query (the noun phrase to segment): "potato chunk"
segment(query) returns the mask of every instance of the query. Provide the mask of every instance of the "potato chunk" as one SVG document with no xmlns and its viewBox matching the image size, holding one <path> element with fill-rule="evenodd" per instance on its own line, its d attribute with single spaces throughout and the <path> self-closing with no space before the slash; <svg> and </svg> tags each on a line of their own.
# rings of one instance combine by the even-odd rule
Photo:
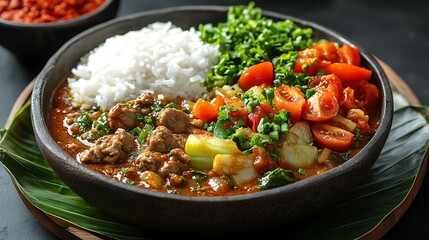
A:
<svg viewBox="0 0 429 240">
<path fill-rule="evenodd" d="M 255 168 L 253 166 L 254 159 L 252 155 L 234 154 L 219 154 L 215 156 L 213 163 L 213 171 L 219 175 L 226 175 L 230 177 L 234 183 L 238 184 L 238 185 L 246 183 L 255 180 L 259 175 Z"/>
</svg>

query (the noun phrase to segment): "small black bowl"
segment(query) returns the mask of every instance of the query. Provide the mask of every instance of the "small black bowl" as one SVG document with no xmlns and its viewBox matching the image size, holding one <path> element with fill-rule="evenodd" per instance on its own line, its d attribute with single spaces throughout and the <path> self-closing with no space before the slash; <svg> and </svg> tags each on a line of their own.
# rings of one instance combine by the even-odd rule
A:
<svg viewBox="0 0 429 240">
<path fill-rule="evenodd" d="M 38 144 L 44 156 L 61 179 L 75 192 L 94 206 L 125 222 L 156 230 L 187 233 L 213 233 L 213 228 L 218 232 L 246 232 L 281 226 L 295 222 L 316 213 L 333 204 L 347 193 L 367 174 L 379 155 L 389 135 L 393 116 L 393 102 L 391 89 L 386 75 L 374 57 L 349 39 L 329 29 L 311 22 L 272 12 L 263 11 L 264 16 L 278 20 L 291 19 L 299 25 L 313 28 L 316 38 L 351 44 L 360 48 L 363 66 L 373 71 L 372 81 L 379 87 L 381 107 L 379 128 L 367 145 L 353 158 L 328 172 L 288 185 L 255 193 L 234 196 L 218 197 L 193 197 L 157 192 L 132 186 L 110 179 L 87 168 L 63 151 L 52 138 L 47 128 L 48 114 L 53 93 L 79 62 L 80 57 L 99 45 L 108 37 L 139 29 L 157 21 L 171 21 L 176 25 L 185 29 L 203 23 L 217 23 L 225 20 L 228 8 L 223 6 L 182 6 L 138 13 L 112 20 L 94 27 L 78 35 L 63 45 L 48 62 L 38 77 L 33 90 L 31 108 L 33 126 Z"/>
<path fill-rule="evenodd" d="M 68 40 L 77 34 L 93 26 L 112 19 L 116 17 L 119 6 L 120 0 L 106 0 L 105 3 L 92 12 L 70 20 L 45 23 L 22 23 L 0 19 L 0 45 L 12 52 L 19 59 L 26 63 L 30 63 L 35 60 L 40 61 L 46 60 Z"/>
</svg>

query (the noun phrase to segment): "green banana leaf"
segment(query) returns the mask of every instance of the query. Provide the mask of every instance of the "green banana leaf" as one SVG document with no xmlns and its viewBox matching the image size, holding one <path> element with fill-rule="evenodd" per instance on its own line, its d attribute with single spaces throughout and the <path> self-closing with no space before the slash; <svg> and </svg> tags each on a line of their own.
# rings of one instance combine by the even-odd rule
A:
<svg viewBox="0 0 429 240">
<path fill-rule="evenodd" d="M 399 93 L 394 92 L 395 110 L 392 129 L 386 144 L 379 158 L 369 173 L 360 184 L 356 187 L 337 204 L 316 215 L 292 227 L 287 226 L 288 230 L 272 231 L 278 233 L 283 232 L 289 239 L 355 239 L 364 236 L 379 225 L 387 216 L 401 205 L 410 192 L 420 171 L 428 150 L 429 140 L 428 107 L 411 107 Z M 93 207 L 77 195 L 58 178 L 41 154 L 36 143 L 30 119 L 30 105 L 28 101 L 17 114 L 9 128 L 0 130 L 0 159 L 19 191 L 21 191 L 31 204 L 45 213 L 63 220 L 70 224 L 113 239 L 152 239 L 163 234 L 154 233 L 136 226 L 126 224 Z M 264 237 L 270 237 L 268 232 Z"/>
</svg>

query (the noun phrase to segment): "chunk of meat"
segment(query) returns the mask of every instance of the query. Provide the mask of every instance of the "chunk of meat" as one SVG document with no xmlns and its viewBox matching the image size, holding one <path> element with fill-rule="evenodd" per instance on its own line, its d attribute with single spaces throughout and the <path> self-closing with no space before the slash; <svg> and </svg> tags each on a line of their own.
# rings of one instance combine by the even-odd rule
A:
<svg viewBox="0 0 429 240">
<path fill-rule="evenodd" d="M 191 118 L 191 125 L 196 128 L 199 129 L 204 129 L 205 121 L 204 121 L 200 119 L 193 118 L 192 120 Z"/>
<path fill-rule="evenodd" d="M 168 156 L 165 154 L 159 152 L 145 151 L 140 154 L 136 158 L 133 163 L 139 170 L 144 171 L 151 171 L 156 172 L 160 166 L 162 166 L 164 162 L 168 160 Z"/>
<path fill-rule="evenodd" d="M 190 156 L 187 154 L 186 154 L 184 150 L 180 148 L 174 148 L 176 149 L 172 149 L 169 154 L 169 158 L 172 159 L 177 160 L 181 162 L 186 164 L 190 162 Z"/>
<path fill-rule="evenodd" d="M 130 101 L 126 103 L 119 103 L 112 107 L 108 114 L 108 118 L 109 126 L 113 131 L 119 128 L 123 128 L 127 130 L 130 130 L 138 125 L 140 123 L 137 119 L 137 114 L 141 114 L 146 112 L 147 108 L 155 102 L 154 97 L 152 93 L 146 92 L 140 95 L 137 99 Z"/>
<path fill-rule="evenodd" d="M 189 169 L 189 166 L 187 164 L 190 160 L 190 158 L 182 149 L 176 148 L 167 153 L 156 152 L 150 151 L 145 151 L 138 155 L 133 163 L 139 170 L 144 171 L 150 171 L 154 172 L 158 174 L 163 178 L 171 173 L 180 174 L 184 171 Z"/>
<path fill-rule="evenodd" d="M 128 133 L 123 129 L 119 127 L 114 134 L 106 135 L 98 139 L 91 148 L 86 150 L 82 152 L 78 155 L 78 159 L 83 163 L 102 163 L 113 164 L 118 162 L 127 160 L 131 155 L 133 151 L 136 147 L 133 136 Z"/>
<path fill-rule="evenodd" d="M 152 151 L 164 153 L 169 153 L 172 149 L 177 148 L 184 148 L 184 143 L 183 138 L 182 136 L 173 134 L 167 127 L 163 126 L 158 126 L 150 135 L 148 139 L 148 146 L 147 150 Z"/>
<path fill-rule="evenodd" d="M 178 144 L 178 148 L 184 149 L 185 147 L 186 142 L 189 135 L 187 134 L 173 134 L 174 138 L 176 139 Z"/>
<path fill-rule="evenodd" d="M 110 129 L 115 130 L 121 128 L 128 130 L 129 130 L 138 124 L 138 121 L 136 120 L 137 112 L 140 109 L 130 107 L 129 105 L 122 103 L 120 103 L 115 105 L 115 106 L 111 108 L 108 114 L 108 120 Z"/>
<path fill-rule="evenodd" d="M 190 122 L 190 118 L 189 115 L 180 110 L 172 108 L 166 108 L 161 110 L 158 114 L 156 118 L 157 125 L 160 126 L 164 126 L 166 127 L 175 133 L 189 133 L 189 127 L 191 126 Z"/>
<path fill-rule="evenodd" d="M 132 100 L 128 103 L 133 106 L 136 107 L 137 105 L 141 107 L 146 107 L 151 105 L 154 104 L 155 100 L 155 98 L 153 94 L 149 92 L 144 92 L 134 100 Z"/>
<path fill-rule="evenodd" d="M 188 170 L 189 170 L 189 166 L 188 165 L 176 160 L 170 160 L 165 162 L 164 163 L 160 168 L 159 167 L 158 174 L 163 177 L 164 177 L 168 175 L 169 173 L 173 173 L 181 175 L 183 171 Z"/>
</svg>

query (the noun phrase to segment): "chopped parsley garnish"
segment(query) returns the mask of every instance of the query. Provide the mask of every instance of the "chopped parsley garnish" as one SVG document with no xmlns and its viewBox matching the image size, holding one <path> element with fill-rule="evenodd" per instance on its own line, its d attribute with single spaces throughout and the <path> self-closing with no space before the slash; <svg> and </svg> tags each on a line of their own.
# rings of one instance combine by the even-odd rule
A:
<svg viewBox="0 0 429 240">
<path fill-rule="evenodd" d="M 214 66 L 203 84 L 208 90 L 225 85 L 234 85 L 243 71 L 251 66 L 264 61 L 273 61 L 275 69 L 275 78 L 282 82 L 294 83 L 290 85 L 303 85 L 299 83 L 305 75 L 291 72 L 298 57 L 298 52 L 303 49 L 312 47 L 313 41 L 311 37 L 313 32 L 311 28 L 300 28 L 291 20 L 276 21 L 262 16 L 262 10 L 255 7 L 255 2 L 251 2 L 246 6 L 242 5 L 230 7 L 227 16 L 227 21 L 216 25 L 209 23 L 200 25 L 201 39 L 205 42 L 219 46 L 220 55 L 218 64 Z"/>
<path fill-rule="evenodd" d="M 155 101 L 150 107 L 152 111 L 157 112 L 161 111 L 162 109 L 169 108 L 177 108 L 178 106 L 173 102 L 168 103 L 164 105 L 163 104 L 161 101 Z"/>
<path fill-rule="evenodd" d="M 134 128 L 134 129 L 129 132 L 130 134 L 137 137 L 137 141 L 141 144 L 144 144 L 148 135 L 153 129 L 154 127 L 151 125 L 147 124 L 144 128 L 145 129 L 142 129 L 139 127 Z"/>
<path fill-rule="evenodd" d="M 280 168 L 277 168 L 271 171 L 265 172 L 261 178 L 259 178 L 259 183 L 258 187 L 260 190 L 264 190 L 273 188 L 289 184 L 294 182 L 296 177 L 295 173 L 293 171 Z"/>
<path fill-rule="evenodd" d="M 73 124 L 78 125 L 80 129 L 82 132 L 86 132 L 90 130 L 92 125 L 92 121 L 90 117 L 88 112 L 83 112 L 76 120 Z"/>
<path fill-rule="evenodd" d="M 205 181 L 207 178 L 207 174 L 203 172 L 194 170 L 189 170 L 191 171 L 186 171 L 191 174 L 191 178 L 197 182 Z"/>
<path fill-rule="evenodd" d="M 304 175 L 305 175 L 307 171 L 305 170 L 307 169 L 299 168 L 298 171 L 299 174 Z"/>
<path fill-rule="evenodd" d="M 72 125 L 79 126 L 79 132 L 73 135 L 74 137 L 78 137 L 82 136 L 85 139 L 89 141 L 94 141 L 103 136 L 111 132 L 108 122 L 108 112 L 104 112 L 95 120 L 90 116 L 95 113 L 100 109 L 97 107 L 93 107 L 91 110 L 83 112 L 81 114 Z"/>
<path fill-rule="evenodd" d="M 152 124 L 154 121 L 153 117 L 141 114 L 136 114 L 136 120 L 147 123 L 148 124 Z"/>
<path fill-rule="evenodd" d="M 88 135 L 88 140 L 93 141 L 91 140 L 95 140 L 105 135 L 110 133 L 111 130 L 108 124 L 108 112 L 103 112 L 97 120 L 92 123 L 92 130 L 97 130 L 95 131 L 91 131 L 89 137 Z"/>
</svg>

